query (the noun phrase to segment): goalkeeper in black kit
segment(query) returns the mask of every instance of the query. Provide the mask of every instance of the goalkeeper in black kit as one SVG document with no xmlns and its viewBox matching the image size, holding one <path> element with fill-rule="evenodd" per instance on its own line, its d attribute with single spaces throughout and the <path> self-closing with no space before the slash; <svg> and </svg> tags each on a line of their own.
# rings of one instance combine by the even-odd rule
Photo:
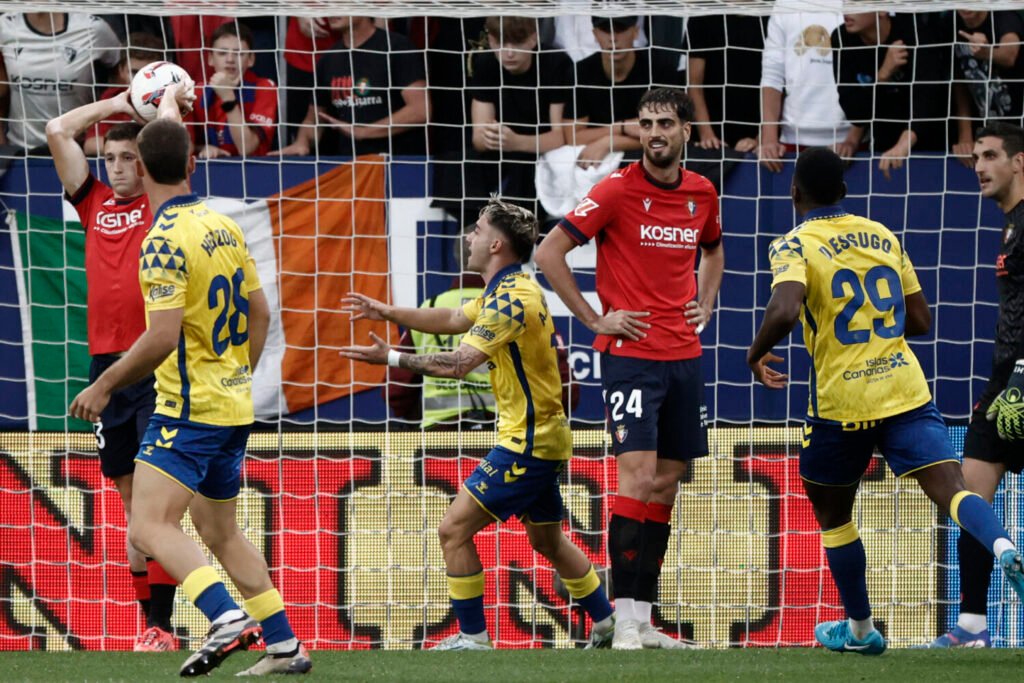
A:
<svg viewBox="0 0 1024 683">
<path fill-rule="evenodd" d="M 967 487 L 992 502 L 998 485 L 1007 471 L 1019 473 L 1024 469 L 1024 128 L 1007 123 L 997 122 L 978 130 L 972 156 L 983 197 L 994 199 L 1006 216 L 1000 250 L 996 260 L 996 273 L 999 302 L 992 371 L 988 384 L 974 408 L 966 436 L 963 455 L 963 472 Z M 970 535 L 961 533 L 958 543 L 961 581 L 961 608 L 957 623 L 951 631 L 937 637 L 928 647 L 935 648 L 970 647 L 991 647 L 991 640 L 987 624 L 987 599 L 993 566 L 991 553 Z"/>
</svg>

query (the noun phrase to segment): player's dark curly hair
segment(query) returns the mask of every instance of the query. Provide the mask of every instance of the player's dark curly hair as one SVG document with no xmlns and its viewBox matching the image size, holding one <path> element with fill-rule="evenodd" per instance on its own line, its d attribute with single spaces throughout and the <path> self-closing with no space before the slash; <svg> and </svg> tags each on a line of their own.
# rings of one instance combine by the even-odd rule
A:
<svg viewBox="0 0 1024 683">
<path fill-rule="evenodd" d="M 997 137 L 1002 141 L 1003 147 L 1008 157 L 1012 157 L 1016 155 L 1024 152 L 1024 128 L 1008 122 L 1000 121 L 994 121 L 978 129 L 975 138 L 976 140 L 985 137 Z"/>
<path fill-rule="evenodd" d="M 522 207 L 492 197 L 481 210 L 479 216 L 486 219 L 490 224 L 498 229 L 507 237 L 514 252 L 521 263 L 525 263 L 530 260 L 538 234 L 538 225 L 537 220 L 533 213 Z"/>
<path fill-rule="evenodd" d="M 825 206 L 837 203 L 846 195 L 844 179 L 845 166 L 838 154 L 828 148 L 817 147 L 804 150 L 797 159 L 793 182 L 799 189 L 804 200 L 820 206 Z"/>
<path fill-rule="evenodd" d="M 191 151 L 191 141 L 188 131 L 182 123 L 165 119 L 157 119 L 147 124 L 142 130 L 138 138 L 139 153 L 147 174 L 158 184 L 173 185 L 188 179 L 188 168 Z"/>
<path fill-rule="evenodd" d="M 645 106 L 655 111 L 667 109 L 675 111 L 681 123 L 691 122 L 694 117 L 694 105 L 692 99 L 684 91 L 673 88 L 656 88 L 647 91 L 640 100 L 637 107 L 638 114 Z"/>
</svg>

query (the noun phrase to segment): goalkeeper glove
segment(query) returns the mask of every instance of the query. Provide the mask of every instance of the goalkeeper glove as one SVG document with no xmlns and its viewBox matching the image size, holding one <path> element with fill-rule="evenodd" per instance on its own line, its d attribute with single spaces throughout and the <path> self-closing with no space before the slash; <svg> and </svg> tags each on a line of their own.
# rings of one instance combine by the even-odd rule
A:
<svg viewBox="0 0 1024 683">
<path fill-rule="evenodd" d="M 989 407 L 986 413 L 986 418 L 990 421 L 995 420 L 999 437 L 1008 441 L 1024 440 L 1024 359 L 1020 359 L 1016 363 L 1006 387 L 996 398 Z"/>
</svg>

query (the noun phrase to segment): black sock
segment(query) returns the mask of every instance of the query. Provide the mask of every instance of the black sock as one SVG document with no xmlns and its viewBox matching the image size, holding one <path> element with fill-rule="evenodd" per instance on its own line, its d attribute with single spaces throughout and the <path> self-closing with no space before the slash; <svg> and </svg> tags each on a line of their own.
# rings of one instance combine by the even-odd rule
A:
<svg viewBox="0 0 1024 683">
<path fill-rule="evenodd" d="M 176 585 L 155 584 L 151 586 L 151 604 L 147 619 L 147 626 L 156 626 L 167 632 L 172 632 L 171 620 L 176 589 Z"/>
<path fill-rule="evenodd" d="M 138 602 L 143 612 L 144 619 L 146 620 L 148 626 L 148 620 L 151 604 L 151 593 L 148 582 L 147 575 L 147 570 L 138 572 L 134 571 L 130 571 L 134 590 Z"/>
<path fill-rule="evenodd" d="M 958 549 L 960 568 L 961 596 L 961 613 L 987 615 L 987 600 L 993 568 L 993 558 L 992 553 L 966 531 L 961 531 L 958 543 Z"/>
<path fill-rule="evenodd" d="M 612 516 L 609 523 L 608 534 L 609 557 L 612 571 L 612 590 L 615 598 L 634 598 L 643 536 L 644 518 L 646 514 L 646 504 L 623 496 L 617 496 Z"/>
<path fill-rule="evenodd" d="M 643 540 L 639 558 L 636 578 L 635 599 L 640 601 L 652 603 L 657 602 L 658 592 L 658 580 L 670 536 L 670 525 L 665 522 L 654 521 L 649 517 L 645 522 L 643 528 Z"/>
</svg>

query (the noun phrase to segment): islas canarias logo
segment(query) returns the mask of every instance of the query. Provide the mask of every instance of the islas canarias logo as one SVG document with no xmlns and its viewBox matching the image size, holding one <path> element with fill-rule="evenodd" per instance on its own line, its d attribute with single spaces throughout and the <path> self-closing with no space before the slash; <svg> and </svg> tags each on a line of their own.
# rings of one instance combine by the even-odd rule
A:
<svg viewBox="0 0 1024 683">
<path fill-rule="evenodd" d="M 864 367 L 845 371 L 842 376 L 845 381 L 884 376 L 895 369 L 902 367 L 906 367 L 911 365 L 910 361 L 903 352 L 895 352 L 887 356 L 869 358 L 864 361 Z"/>
</svg>

